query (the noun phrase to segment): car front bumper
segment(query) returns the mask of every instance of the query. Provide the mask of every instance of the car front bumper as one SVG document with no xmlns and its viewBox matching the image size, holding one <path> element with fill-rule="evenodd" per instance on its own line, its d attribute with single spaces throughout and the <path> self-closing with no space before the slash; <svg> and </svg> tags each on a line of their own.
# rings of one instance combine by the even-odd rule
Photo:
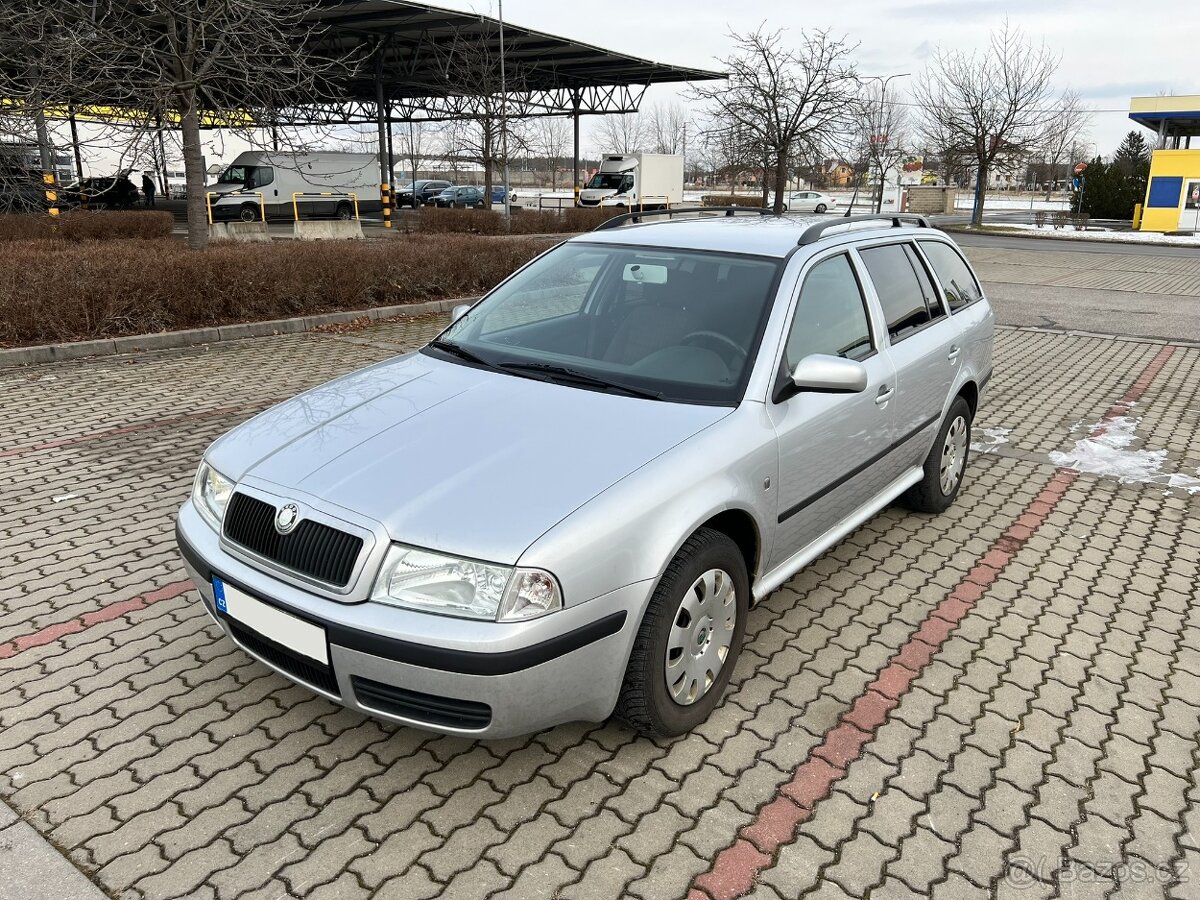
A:
<svg viewBox="0 0 1200 900">
<path fill-rule="evenodd" d="M 569 721 L 604 721 L 614 709 L 637 628 L 654 583 L 637 583 L 530 622 L 506 624 L 455 619 L 370 602 L 341 603 L 292 587 L 222 551 L 219 536 L 202 520 L 189 499 L 181 509 L 175 531 L 182 558 L 208 612 L 234 644 L 281 674 L 343 705 L 379 718 L 442 733 L 488 738 L 523 735 Z M 213 575 L 262 602 L 324 628 L 328 640 L 329 668 L 321 667 L 218 611 L 214 594 Z"/>
</svg>

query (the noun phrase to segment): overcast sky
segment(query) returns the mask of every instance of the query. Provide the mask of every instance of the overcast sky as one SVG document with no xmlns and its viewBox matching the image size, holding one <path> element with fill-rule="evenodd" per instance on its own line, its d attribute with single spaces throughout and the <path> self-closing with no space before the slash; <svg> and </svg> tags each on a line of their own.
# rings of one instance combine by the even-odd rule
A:
<svg viewBox="0 0 1200 900">
<path fill-rule="evenodd" d="M 1090 135 L 1098 153 L 1110 154 L 1129 129 L 1140 128 L 1126 117 L 1130 97 L 1160 93 L 1200 93 L 1200 61 L 1195 30 L 1200 21 L 1196 0 L 1158 0 L 1152 3 L 1105 0 L 851 0 L 797 3 L 792 0 L 607 0 L 600 2 L 570 2 L 566 0 L 505 0 L 505 21 L 659 61 L 699 68 L 716 68 L 715 58 L 729 53 L 729 29 L 748 31 L 761 22 L 791 30 L 827 27 L 859 44 L 856 56 L 862 74 L 918 73 L 925 67 L 932 49 L 938 45 L 968 49 L 986 44 L 989 32 L 1006 18 L 1062 56 L 1057 87 L 1073 87 L 1095 111 Z M 496 3 L 484 0 L 433 0 L 434 5 L 496 15 Z M 670 88 L 656 88 L 647 94 L 647 101 L 674 95 Z M 901 89 L 906 79 L 896 79 L 889 90 Z"/>
</svg>

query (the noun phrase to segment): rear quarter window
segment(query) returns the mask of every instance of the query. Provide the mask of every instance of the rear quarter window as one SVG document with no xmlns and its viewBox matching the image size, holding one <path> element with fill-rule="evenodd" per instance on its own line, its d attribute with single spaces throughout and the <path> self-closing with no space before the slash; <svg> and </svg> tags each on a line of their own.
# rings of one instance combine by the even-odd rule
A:
<svg viewBox="0 0 1200 900">
<path fill-rule="evenodd" d="M 940 241 L 919 241 L 920 246 L 933 268 L 941 285 L 947 303 L 952 313 L 983 297 L 982 292 L 971 270 L 956 249 Z"/>
</svg>

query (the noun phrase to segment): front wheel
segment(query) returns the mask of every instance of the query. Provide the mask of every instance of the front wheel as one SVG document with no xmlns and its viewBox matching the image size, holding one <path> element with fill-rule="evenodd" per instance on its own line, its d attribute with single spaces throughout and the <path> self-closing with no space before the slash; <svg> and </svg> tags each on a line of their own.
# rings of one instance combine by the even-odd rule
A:
<svg viewBox="0 0 1200 900">
<path fill-rule="evenodd" d="M 653 594 L 635 640 L 616 710 L 616 715 L 640 733 L 657 738 L 685 734 L 705 721 L 722 697 L 740 653 L 749 605 L 749 580 L 745 560 L 735 542 L 720 532 L 703 527 L 688 539 L 667 568 Z"/>
<path fill-rule="evenodd" d="M 343 221 L 347 221 L 354 218 L 353 211 L 353 206 L 349 203 L 344 201 L 339 203 L 336 209 L 336 218 Z"/>
<path fill-rule="evenodd" d="M 255 204 L 249 203 L 243 203 L 239 210 L 239 219 L 243 222 L 253 222 L 259 220 L 259 213 L 258 208 Z"/>
<path fill-rule="evenodd" d="M 951 506 L 960 490 L 967 460 L 969 456 L 972 414 L 969 404 L 960 396 L 955 399 L 938 432 L 938 436 L 925 461 L 923 479 L 901 496 L 901 502 L 913 510 L 932 513 L 941 513 Z"/>
</svg>

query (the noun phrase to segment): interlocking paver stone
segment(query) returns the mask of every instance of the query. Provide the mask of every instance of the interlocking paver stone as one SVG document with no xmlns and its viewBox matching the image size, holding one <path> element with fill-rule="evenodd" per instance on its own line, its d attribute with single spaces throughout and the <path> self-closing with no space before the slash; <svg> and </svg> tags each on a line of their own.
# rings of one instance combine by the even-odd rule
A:
<svg viewBox="0 0 1200 900">
<path fill-rule="evenodd" d="M 975 455 L 960 503 L 932 518 L 888 508 L 750 612 L 747 647 L 724 705 L 692 736 L 661 743 L 637 738 L 623 727 L 578 724 L 495 744 L 431 736 L 348 713 L 277 676 L 230 645 L 186 591 L 16 654 L 0 649 L 0 795 L 115 896 L 278 897 L 679 897 L 733 889 L 761 899 L 832 897 L 1085 896 L 1058 868 L 1063 856 L 1097 874 L 1131 861 L 1197 863 L 1200 721 L 1200 499 L 1166 487 L 1081 474 L 1050 501 L 1034 499 L 1057 476 L 1046 454 L 1069 447 L 1112 410 L 1135 416 L 1136 449 L 1165 449 L 1164 471 L 1192 472 L 1200 460 L 1200 350 L 1176 346 L 1146 379 L 1161 344 L 1002 328 L 997 335 L 995 380 L 976 426 L 1011 429 L 1003 452 Z M 0 412 L 14 428 L 0 439 L 0 453 L 64 436 L 85 436 L 78 444 L 4 457 L 0 493 L 0 645 L 179 582 L 170 526 L 204 446 L 227 428 L 276 400 L 431 337 L 444 318 L 389 323 L 349 335 L 295 334 L 133 358 L 114 357 L 0 372 Z M 1020 858 L 1037 872 L 1018 892 L 1009 874 Z M 983 248 L 970 249 L 985 267 L 1021 268 Z M 1171 896 L 1194 896 L 1199 872 L 1170 888 Z M 1121 897 L 1154 893 L 1144 882 L 1122 884 Z M 703 874 L 721 858 L 731 863 L 710 880 Z M 1136 408 L 1117 402 L 1139 383 Z M 1102 272 L 1116 255 L 1090 254 Z M 65 506 L 50 499 L 71 491 L 81 496 Z M 116 397 L 143 397 L 135 413 Z"/>
</svg>

